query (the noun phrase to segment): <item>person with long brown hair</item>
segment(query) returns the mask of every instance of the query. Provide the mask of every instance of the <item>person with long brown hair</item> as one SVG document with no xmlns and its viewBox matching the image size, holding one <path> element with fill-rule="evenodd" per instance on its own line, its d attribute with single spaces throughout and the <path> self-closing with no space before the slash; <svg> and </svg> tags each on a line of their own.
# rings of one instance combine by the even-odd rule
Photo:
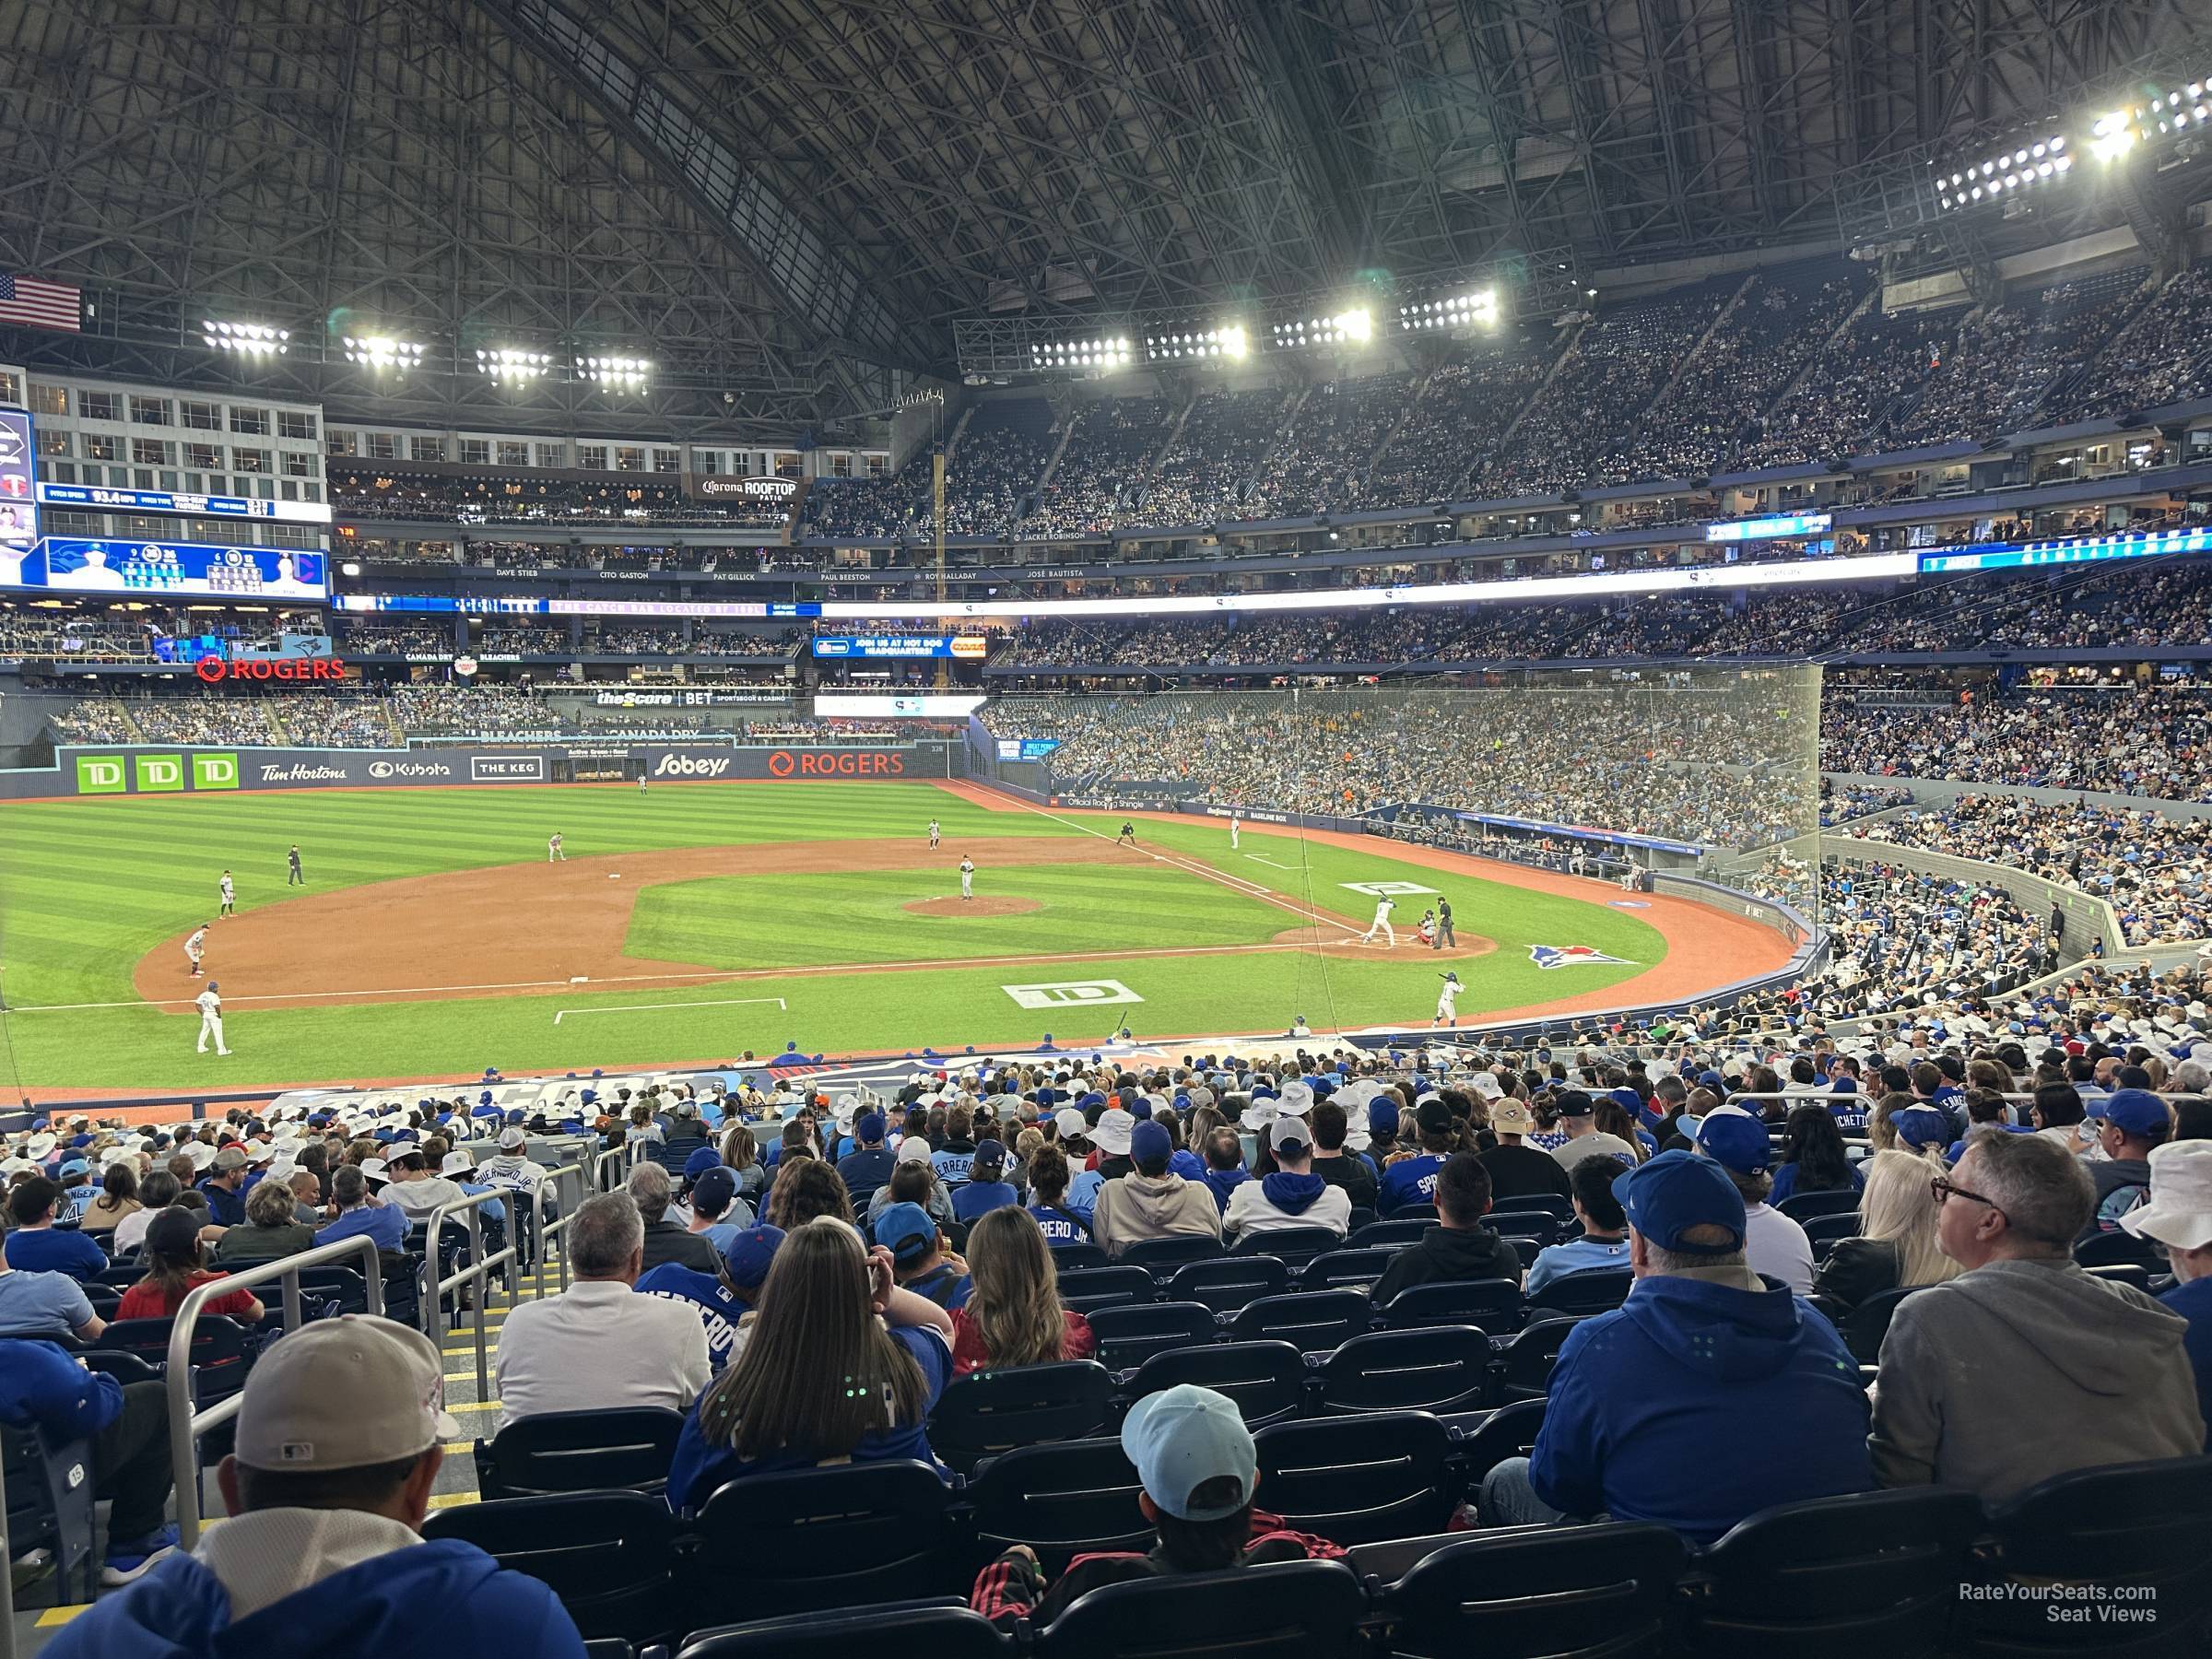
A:
<svg viewBox="0 0 2212 1659">
<path fill-rule="evenodd" d="M 103 1169 L 100 1195 L 93 1199 L 86 1207 L 79 1224 L 82 1232 L 110 1231 L 129 1216 L 138 1212 L 143 1206 L 139 1193 L 138 1173 L 135 1159 L 119 1156 Z"/>
<path fill-rule="evenodd" d="M 780 1162 L 763 1209 L 766 1220 L 790 1233 L 818 1217 L 831 1217 L 852 1225 L 854 1219 L 847 1189 L 834 1169 L 820 1158 L 810 1155 L 786 1158 Z"/>
<path fill-rule="evenodd" d="M 681 1431 L 665 1491 L 672 1509 L 697 1508 L 729 1480 L 835 1463 L 911 1459 L 935 1462 L 924 1433 L 927 1416 L 953 1376 L 951 1320 L 940 1307 L 894 1286 L 888 1251 L 866 1248 L 853 1227 L 825 1217 L 787 1234 L 776 1252 L 755 1312 L 741 1325 L 728 1367 L 695 1404 Z"/>
<path fill-rule="evenodd" d="M 972 1224 L 964 1255 L 973 1288 L 965 1303 L 952 1310 L 955 1374 L 1094 1357 L 1098 1346 L 1087 1318 L 1060 1305 L 1053 1254 L 1037 1220 L 1025 1209 L 1010 1206 L 988 1211 Z"/>
<path fill-rule="evenodd" d="M 202 1224 L 199 1213 L 180 1205 L 160 1210 L 147 1226 L 142 1252 L 147 1275 L 122 1295 L 116 1320 L 172 1317 L 193 1288 L 227 1276 L 205 1268 L 200 1235 Z M 201 1309 L 206 1314 L 226 1316 L 254 1324 L 264 1317 L 264 1304 L 249 1291 L 241 1290 L 212 1297 Z"/>
</svg>

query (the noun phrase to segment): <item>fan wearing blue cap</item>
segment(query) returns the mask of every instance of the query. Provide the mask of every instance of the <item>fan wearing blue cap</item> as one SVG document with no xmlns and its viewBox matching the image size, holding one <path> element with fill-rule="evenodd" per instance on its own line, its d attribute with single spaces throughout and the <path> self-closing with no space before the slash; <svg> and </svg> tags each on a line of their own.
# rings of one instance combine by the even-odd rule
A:
<svg viewBox="0 0 2212 1659">
<path fill-rule="evenodd" d="M 719 1374 L 733 1353 L 740 1320 L 751 1310 L 784 1232 L 766 1223 L 742 1228 L 723 1229 L 729 1236 L 721 1242 L 717 1273 L 710 1275 L 671 1261 L 641 1273 L 633 1288 L 636 1292 L 681 1302 L 696 1311 L 705 1332 L 710 1367 Z"/>
<path fill-rule="evenodd" d="M 1210 1189 L 1202 1182 L 1192 1182 L 1170 1169 L 1175 1143 L 1161 1123 L 1148 1121 L 1134 1125 L 1128 1143 L 1131 1171 L 1105 1182 L 1098 1192 L 1092 1229 L 1095 1241 L 1111 1254 L 1118 1254 L 1132 1243 L 1146 1239 L 1172 1236 L 1221 1236 L 1222 1216 Z"/>
<path fill-rule="evenodd" d="M 1752 1271 L 1779 1280 L 1798 1295 L 1811 1294 L 1815 1268 L 1809 1241 L 1801 1225 L 1767 1202 L 1772 1189 L 1771 1154 L 1766 1124 L 1739 1107 L 1720 1106 L 1700 1122 L 1694 1139 L 1698 1150 L 1720 1165 L 1739 1194 L 1746 1207 L 1746 1255 Z"/>
<path fill-rule="evenodd" d="M 1005 1180 L 1008 1154 L 1003 1143 L 992 1137 L 976 1143 L 968 1182 L 953 1191 L 952 1203 L 956 1219 L 968 1225 L 991 1210 L 1020 1205 L 1019 1189 Z"/>
<path fill-rule="evenodd" d="M 948 1251 L 935 1220 L 919 1205 L 903 1201 L 888 1205 L 873 1222 L 875 1242 L 890 1252 L 895 1283 L 947 1311 L 966 1304 L 972 1288 L 962 1262 Z"/>
<path fill-rule="evenodd" d="M 871 1111 L 860 1114 L 853 1125 L 856 1148 L 836 1162 L 837 1172 L 850 1192 L 856 1209 L 864 1209 L 875 1192 L 888 1182 L 894 1167 L 894 1153 L 887 1147 L 888 1124 L 883 1112 Z"/>
<path fill-rule="evenodd" d="M 1549 1382 L 1547 1414 L 1531 1458 L 1506 1460 L 1484 1480 L 1478 1508 L 1484 1525 L 1519 1524 L 1598 1515 L 1664 1524 L 1696 1544 L 1710 1543 L 1747 1516 L 1777 1504 L 1871 1489 L 1874 1483 L 1866 1440 L 1869 1414 L 1856 1363 L 1831 1324 L 1785 1289 L 1771 1288 L 1745 1263 L 1745 1202 L 1716 1159 L 1677 1148 L 1617 1177 L 1612 1189 L 1629 1221 L 1633 1286 L 1622 1308 L 1583 1320 L 1565 1340 Z M 1747 1423 L 1788 1423 L 1789 1435 L 1763 1441 L 1757 1456 L 1735 1454 Z"/>
<path fill-rule="evenodd" d="M 2096 1186 L 2097 1206 L 2083 1237 L 2119 1230 L 2121 1217 L 2148 1201 L 2150 1185 L 2149 1159 L 2153 1150 L 2171 1139 L 2173 1118 L 2165 1101 L 2148 1089 L 2124 1088 L 2113 1092 L 2101 1105 L 2098 1145 L 2105 1155 L 2104 1160 L 2088 1166 Z"/>
<path fill-rule="evenodd" d="M 1137 1400 L 1123 1422 L 1121 1446 L 1139 1477 L 1138 1508 L 1156 1530 L 1157 1545 L 1150 1552 L 1081 1554 L 1056 1583 L 1048 1583 L 1035 1552 L 1027 1546 L 1014 1546 L 983 1570 L 971 1590 L 971 1607 L 1006 1629 L 1021 1618 L 1044 1627 L 1077 1597 L 1109 1584 L 1285 1561 L 1340 1559 L 1347 1553 L 1334 1542 L 1287 1528 L 1280 1518 L 1253 1506 L 1259 1473 L 1254 1443 L 1233 1402 L 1215 1390 L 1181 1383 Z"/>
</svg>

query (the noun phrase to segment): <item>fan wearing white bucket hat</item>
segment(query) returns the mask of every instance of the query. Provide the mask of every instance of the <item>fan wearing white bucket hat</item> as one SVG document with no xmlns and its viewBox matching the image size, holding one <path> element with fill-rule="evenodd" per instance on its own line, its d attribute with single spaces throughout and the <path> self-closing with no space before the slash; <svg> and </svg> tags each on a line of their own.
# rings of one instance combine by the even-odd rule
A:
<svg viewBox="0 0 2212 1659">
<path fill-rule="evenodd" d="M 2153 1148 L 2149 1156 L 2149 1201 L 2120 1218 L 2120 1226 L 2133 1236 L 2155 1240 L 2165 1248 L 2176 1284 L 2158 1299 L 2170 1310 L 2190 1321 L 2184 1345 L 2195 1374 L 2201 1408 L 2212 1423 L 2212 1140 L 2195 1139 L 2165 1143 Z"/>
</svg>

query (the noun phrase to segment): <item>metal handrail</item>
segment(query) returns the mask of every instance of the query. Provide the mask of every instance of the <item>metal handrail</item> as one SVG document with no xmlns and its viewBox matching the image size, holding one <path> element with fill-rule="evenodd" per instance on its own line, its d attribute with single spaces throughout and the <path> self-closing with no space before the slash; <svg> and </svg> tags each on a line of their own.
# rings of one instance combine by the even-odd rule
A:
<svg viewBox="0 0 2212 1659">
<path fill-rule="evenodd" d="M 442 1354 L 446 1329 L 441 1297 L 448 1290 L 471 1283 L 477 1285 L 477 1317 L 473 1322 L 476 1368 L 479 1398 L 489 1395 L 489 1379 L 483 1313 L 491 1269 L 520 1262 L 521 1224 L 511 1227 L 507 1247 L 487 1257 L 482 1251 L 481 1207 L 489 1202 L 519 1201 L 526 1190 L 534 1208 L 542 1182 L 528 1189 L 498 1189 L 472 1194 L 435 1206 L 426 1216 L 425 1253 L 421 1277 L 421 1308 L 425 1332 Z M 466 1226 L 470 1261 L 450 1276 L 441 1277 L 438 1272 L 440 1233 L 448 1216 L 457 1216 Z"/>
<path fill-rule="evenodd" d="M 286 1334 L 298 1330 L 302 1323 L 299 1274 L 301 1269 L 361 1258 L 369 1314 L 383 1313 L 382 1281 L 378 1248 L 371 1237 L 359 1235 L 214 1278 L 188 1292 L 174 1314 L 165 1369 L 170 1442 L 181 1545 L 187 1552 L 195 1546 L 201 1531 L 197 1442 L 200 1435 L 236 1417 L 242 1400 L 242 1389 L 202 1411 L 194 1410 L 190 1356 L 194 1331 L 201 1310 L 211 1300 L 273 1278 L 283 1281 Z"/>
</svg>

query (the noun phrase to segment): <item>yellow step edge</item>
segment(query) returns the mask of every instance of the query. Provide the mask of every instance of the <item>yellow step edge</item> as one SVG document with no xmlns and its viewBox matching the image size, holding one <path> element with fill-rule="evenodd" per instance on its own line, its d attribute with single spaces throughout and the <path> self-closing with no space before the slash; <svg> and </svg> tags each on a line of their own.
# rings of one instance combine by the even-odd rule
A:
<svg viewBox="0 0 2212 1659">
<path fill-rule="evenodd" d="M 427 1507 L 431 1510 L 439 1510 L 478 1503 L 482 1500 L 479 1493 L 471 1491 L 432 1495 L 427 1500 Z"/>
<path fill-rule="evenodd" d="M 79 1605 L 59 1606 L 43 1610 L 38 1616 L 35 1621 L 35 1628 L 41 1629 L 56 1628 L 66 1624 L 79 1616 L 90 1610 L 90 1604 Z"/>
</svg>

